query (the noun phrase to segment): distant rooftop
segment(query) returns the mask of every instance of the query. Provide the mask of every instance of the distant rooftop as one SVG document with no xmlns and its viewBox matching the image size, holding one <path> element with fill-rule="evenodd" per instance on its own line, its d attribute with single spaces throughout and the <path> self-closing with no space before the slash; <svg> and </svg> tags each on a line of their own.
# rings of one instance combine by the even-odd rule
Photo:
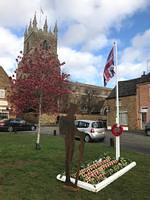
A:
<svg viewBox="0 0 150 200">
<path fill-rule="evenodd" d="M 77 82 L 72 82 L 71 80 L 70 84 L 75 85 L 86 87 L 92 87 L 90 88 L 94 87 L 92 88 L 102 89 L 110 91 L 113 89 L 101 86 L 94 85 L 85 83 Z"/>
<path fill-rule="evenodd" d="M 146 74 L 144 74 L 139 78 L 129 80 L 125 81 L 119 81 L 118 83 L 119 93 L 119 97 L 131 96 L 136 95 L 136 88 L 137 84 L 146 83 L 146 82 L 150 82 L 150 73 Z M 108 98 L 106 99 L 111 99 L 116 97 L 116 86 L 111 92 Z"/>
</svg>

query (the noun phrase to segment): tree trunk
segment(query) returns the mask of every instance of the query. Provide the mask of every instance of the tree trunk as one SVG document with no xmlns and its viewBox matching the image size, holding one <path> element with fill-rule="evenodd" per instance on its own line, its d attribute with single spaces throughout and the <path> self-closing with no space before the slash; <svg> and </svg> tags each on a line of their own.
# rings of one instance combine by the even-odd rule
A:
<svg viewBox="0 0 150 200">
<path fill-rule="evenodd" d="M 39 112 L 38 125 L 37 139 L 36 144 L 36 149 L 41 149 L 40 142 L 40 137 L 41 123 L 41 110 L 42 100 L 42 96 L 40 93 L 39 106 Z"/>
</svg>

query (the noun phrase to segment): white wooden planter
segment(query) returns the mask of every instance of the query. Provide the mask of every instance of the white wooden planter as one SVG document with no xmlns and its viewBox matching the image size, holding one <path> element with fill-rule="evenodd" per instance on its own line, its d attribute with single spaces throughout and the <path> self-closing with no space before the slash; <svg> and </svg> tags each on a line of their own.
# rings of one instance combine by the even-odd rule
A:
<svg viewBox="0 0 150 200">
<path fill-rule="evenodd" d="M 97 184 L 90 184 L 82 181 L 78 181 L 78 187 L 85 189 L 89 191 L 96 192 L 98 192 L 114 181 L 127 172 L 135 166 L 136 166 L 136 162 L 133 162 L 131 163 L 117 172 L 112 175 L 104 180 Z M 65 180 L 66 176 L 62 176 L 61 174 L 58 174 L 56 178 L 58 178 L 56 179 L 64 182 L 65 182 Z M 71 178 L 71 180 L 74 184 L 75 183 L 75 179 L 73 178 Z"/>
</svg>

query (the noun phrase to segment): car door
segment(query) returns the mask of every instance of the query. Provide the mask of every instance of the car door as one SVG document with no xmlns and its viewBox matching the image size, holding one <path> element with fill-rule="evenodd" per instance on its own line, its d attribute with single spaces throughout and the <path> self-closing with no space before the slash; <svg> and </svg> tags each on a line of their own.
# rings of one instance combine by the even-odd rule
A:
<svg viewBox="0 0 150 200">
<path fill-rule="evenodd" d="M 12 125 L 16 131 L 21 131 L 25 130 L 25 125 L 24 120 L 22 120 L 17 118 L 11 122 L 12 124 Z"/>
<path fill-rule="evenodd" d="M 14 131 L 18 131 L 20 128 L 19 129 L 19 124 L 17 120 L 13 119 L 9 121 L 8 127 L 12 127 Z"/>
<path fill-rule="evenodd" d="M 25 131 L 28 130 L 28 126 L 25 120 L 21 120 L 19 121 L 20 125 L 20 129 L 21 131 Z"/>
</svg>

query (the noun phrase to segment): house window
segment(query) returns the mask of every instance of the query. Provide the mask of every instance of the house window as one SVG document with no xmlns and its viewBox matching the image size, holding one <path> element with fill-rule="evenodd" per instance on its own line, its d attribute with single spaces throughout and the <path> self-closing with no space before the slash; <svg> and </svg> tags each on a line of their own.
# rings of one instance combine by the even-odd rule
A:
<svg viewBox="0 0 150 200">
<path fill-rule="evenodd" d="M 8 119 L 8 113 L 0 113 L 0 120 L 4 119 Z"/>
<path fill-rule="evenodd" d="M 0 98 L 5 98 L 5 90 L 4 89 L 0 89 Z"/>
<path fill-rule="evenodd" d="M 120 112 L 119 115 L 119 120 L 121 125 L 128 125 L 128 113 L 126 112 Z"/>
</svg>

